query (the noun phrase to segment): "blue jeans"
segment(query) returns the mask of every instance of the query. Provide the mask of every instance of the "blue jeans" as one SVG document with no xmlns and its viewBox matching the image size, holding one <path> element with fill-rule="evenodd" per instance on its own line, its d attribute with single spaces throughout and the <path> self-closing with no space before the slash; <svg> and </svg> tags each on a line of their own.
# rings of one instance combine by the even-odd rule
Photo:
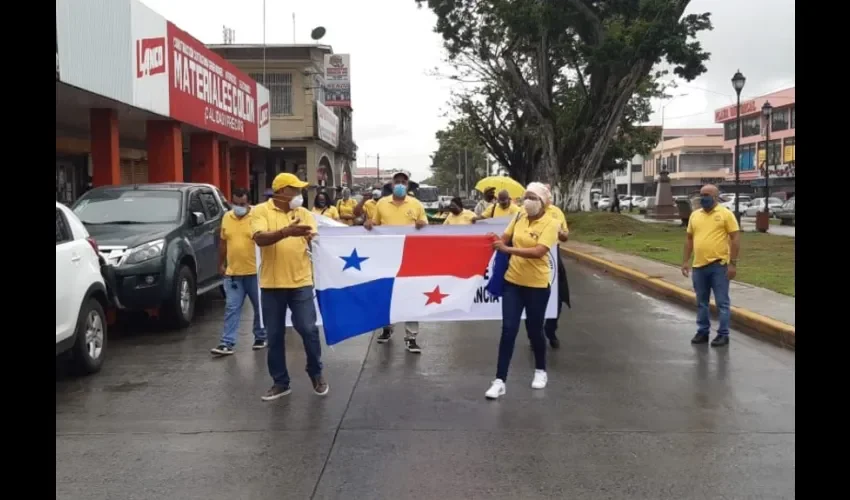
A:
<svg viewBox="0 0 850 500">
<path fill-rule="evenodd" d="M 261 295 L 263 315 L 268 337 L 268 347 L 267 360 L 269 373 L 277 387 L 289 387 L 290 377 L 287 369 L 285 340 L 287 307 L 291 310 L 293 326 L 302 338 L 307 359 L 306 370 L 311 379 L 322 375 L 321 346 L 313 297 L 313 286 L 285 289 L 281 288 L 273 289 L 264 288 Z"/>
<path fill-rule="evenodd" d="M 266 336 L 265 331 L 261 326 L 260 319 L 259 300 L 256 275 L 249 275 L 245 276 L 225 276 L 223 283 L 226 299 L 223 334 L 220 342 L 232 348 L 236 343 L 241 313 L 246 295 L 253 306 L 253 332 L 255 340 L 265 340 Z"/>
<path fill-rule="evenodd" d="M 502 330 L 499 347 L 496 379 L 506 380 L 519 329 L 522 312 L 526 312 L 525 325 L 533 348 L 535 361 L 535 368 L 539 370 L 546 370 L 546 346 L 543 329 L 545 312 L 550 293 L 550 288 L 534 288 L 521 286 L 505 281 L 502 300 Z"/>
<path fill-rule="evenodd" d="M 718 335 L 729 335 L 730 313 L 729 280 L 727 276 L 727 266 L 717 261 L 706 266 L 693 268 L 692 273 L 692 278 L 698 306 L 697 321 L 697 333 L 706 335 L 710 334 L 710 296 L 712 291 L 714 292 L 715 302 L 718 310 L 719 324 L 717 331 Z"/>
</svg>

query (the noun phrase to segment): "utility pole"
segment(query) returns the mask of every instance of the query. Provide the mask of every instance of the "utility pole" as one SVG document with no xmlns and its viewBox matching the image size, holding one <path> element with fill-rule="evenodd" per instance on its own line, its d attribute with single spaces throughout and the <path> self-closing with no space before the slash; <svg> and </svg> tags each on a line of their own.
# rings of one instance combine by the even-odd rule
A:
<svg viewBox="0 0 850 500">
<path fill-rule="evenodd" d="M 376 178 L 376 182 L 377 184 L 381 184 L 380 170 L 380 154 L 378 153 L 376 158 L 377 160 Z"/>
<path fill-rule="evenodd" d="M 458 181 L 458 197 L 461 197 L 462 183 L 463 175 L 461 171 L 461 160 L 460 153 L 458 150 L 458 172 L 456 176 L 456 177 Z"/>
<path fill-rule="evenodd" d="M 464 149 L 464 190 L 468 193 L 469 189 L 468 178 L 469 180 L 468 159 L 468 151 L 466 147 Z"/>
</svg>

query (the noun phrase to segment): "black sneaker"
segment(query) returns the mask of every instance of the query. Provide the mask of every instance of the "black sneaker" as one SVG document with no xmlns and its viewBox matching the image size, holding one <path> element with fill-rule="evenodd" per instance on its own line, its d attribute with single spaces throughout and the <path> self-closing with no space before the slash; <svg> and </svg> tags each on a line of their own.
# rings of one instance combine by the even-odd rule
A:
<svg viewBox="0 0 850 500">
<path fill-rule="evenodd" d="M 221 356 L 232 355 L 234 352 L 233 347 L 226 344 L 219 344 L 216 348 L 211 349 L 211 353 L 215 355 Z"/>
<path fill-rule="evenodd" d="M 319 376 L 311 379 L 313 387 L 315 394 L 320 396 L 324 396 L 328 394 L 329 390 L 329 386 L 322 376 Z"/>
<path fill-rule="evenodd" d="M 422 353 L 421 349 L 416 342 L 416 340 L 411 338 L 412 339 L 407 339 L 405 340 L 406 346 L 407 351 L 413 353 Z"/>
<path fill-rule="evenodd" d="M 253 350 L 258 350 L 263 349 L 268 346 L 267 345 L 267 341 L 265 340 L 255 340 L 252 347 Z"/>
<path fill-rule="evenodd" d="M 384 327 L 381 334 L 378 336 L 377 341 L 379 343 L 385 343 L 389 341 L 393 333 L 392 328 L 388 327 Z"/>
<path fill-rule="evenodd" d="M 284 396 L 289 395 L 291 392 L 290 385 L 284 386 L 273 385 L 261 398 L 264 401 L 272 401 Z"/>
<path fill-rule="evenodd" d="M 722 335 L 718 334 L 710 343 L 711 347 L 718 347 L 727 346 L 729 343 L 729 335 Z"/>
<path fill-rule="evenodd" d="M 691 344 L 703 344 L 708 343 L 709 339 L 709 334 L 707 334 L 697 333 L 691 340 Z"/>
<path fill-rule="evenodd" d="M 559 349 L 560 347 L 560 340 L 554 335 L 548 339 L 550 345 L 552 349 Z"/>
</svg>

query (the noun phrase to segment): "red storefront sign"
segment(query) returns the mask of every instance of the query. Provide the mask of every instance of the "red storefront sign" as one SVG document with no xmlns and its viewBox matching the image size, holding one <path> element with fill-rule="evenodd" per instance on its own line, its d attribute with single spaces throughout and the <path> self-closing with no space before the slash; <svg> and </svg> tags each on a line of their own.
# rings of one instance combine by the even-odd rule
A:
<svg viewBox="0 0 850 500">
<path fill-rule="evenodd" d="M 723 108 L 715 112 L 715 122 L 718 123 L 737 117 L 737 105 Z M 756 111 L 756 103 L 754 100 L 741 103 L 741 116 L 752 113 Z"/>
<path fill-rule="evenodd" d="M 170 22 L 167 22 L 167 53 L 169 69 L 169 98 L 170 116 L 176 120 L 253 144 L 258 144 L 258 127 L 260 111 L 258 107 L 256 82 L 216 54 L 206 48 L 203 44 Z M 268 121 L 267 106 L 263 120 Z"/>
<path fill-rule="evenodd" d="M 157 38 L 138 39 L 136 43 L 137 79 L 166 72 L 165 57 L 166 37 Z"/>
</svg>

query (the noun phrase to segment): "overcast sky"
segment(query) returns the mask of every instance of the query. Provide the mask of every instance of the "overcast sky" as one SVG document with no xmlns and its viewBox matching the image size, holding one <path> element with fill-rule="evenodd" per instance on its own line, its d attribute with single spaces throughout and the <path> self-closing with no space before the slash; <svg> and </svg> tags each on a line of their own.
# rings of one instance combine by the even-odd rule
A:
<svg viewBox="0 0 850 500">
<path fill-rule="evenodd" d="M 322 42 L 332 46 L 336 53 L 351 53 L 352 95 L 355 140 L 358 145 L 358 165 L 374 166 L 375 155 L 381 153 L 381 168 L 407 168 L 418 181 L 429 175 L 430 155 L 436 147 L 435 132 L 448 121 L 443 117 L 452 84 L 429 75 L 432 69 L 443 65 L 442 39 L 432 30 L 436 18 L 427 8 L 417 9 L 414 0 L 320 0 L 302 1 L 266 0 L 266 43 L 291 43 L 293 39 L 292 13 L 296 15 L 295 41 L 308 44 L 310 30 L 319 24 L 328 30 Z M 685 94 L 667 103 L 664 113 L 666 127 L 712 127 L 714 109 L 734 103 L 735 98 L 730 79 L 738 68 L 748 79 L 742 98 L 752 97 L 795 85 L 795 0 L 692 0 L 690 12 L 711 12 L 715 29 L 701 37 L 704 47 L 712 53 L 707 73 L 693 82 L 680 84 L 672 93 Z M 262 43 L 263 0 L 141 0 L 147 5 L 204 43 L 222 43 L 222 25 L 235 29 L 236 43 Z M 651 123 L 661 124 L 660 101 Z"/>
</svg>

